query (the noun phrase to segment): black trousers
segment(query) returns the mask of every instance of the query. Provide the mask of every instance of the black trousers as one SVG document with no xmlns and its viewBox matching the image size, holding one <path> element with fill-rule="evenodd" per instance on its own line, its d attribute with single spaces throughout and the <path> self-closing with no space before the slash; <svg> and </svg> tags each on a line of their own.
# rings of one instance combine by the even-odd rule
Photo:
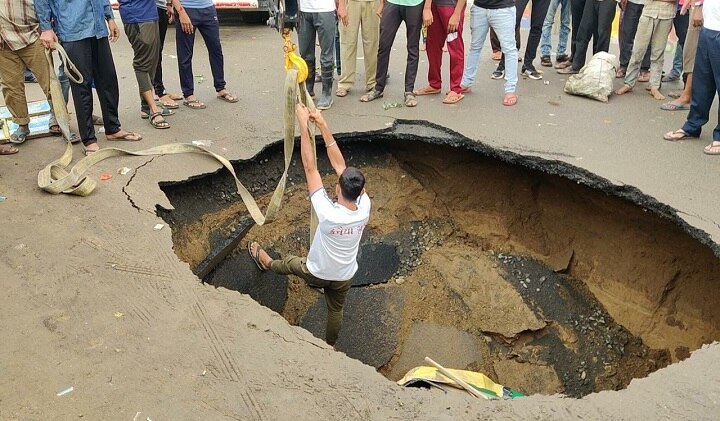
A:
<svg viewBox="0 0 720 421">
<path fill-rule="evenodd" d="M 159 19 L 159 30 L 160 40 L 159 57 L 153 81 L 153 85 L 155 93 L 158 97 L 165 95 L 165 89 L 163 81 L 162 66 L 162 55 L 164 43 L 169 22 L 168 21 L 167 13 L 165 9 L 157 8 Z"/>
<path fill-rule="evenodd" d="M 585 4 L 585 0 L 570 0 L 571 12 L 571 44 L 570 42 L 571 50 L 570 59 L 573 60 L 575 53 L 575 46 L 584 9 Z M 593 38 L 595 43 L 596 38 Z"/>
<path fill-rule="evenodd" d="M 548 11 L 551 0 L 516 0 L 516 42 L 519 49 L 520 47 L 520 40 L 519 31 L 524 11 L 528 3 L 532 1 L 531 8 L 531 15 L 530 28 L 524 54 L 524 67 L 530 67 L 536 56 L 542 33 L 542 27 Z"/>
<path fill-rule="evenodd" d="M 94 82 L 101 109 L 106 134 L 114 134 L 121 130 L 118 114 L 119 92 L 117 75 L 108 38 L 99 38 L 91 37 L 76 41 L 63 42 L 62 45 L 70 58 L 84 78 L 84 82 L 80 84 L 70 82 L 74 101 L 79 133 L 84 145 L 89 145 L 97 142 L 92 118 L 93 108 L 92 83 Z"/>
<path fill-rule="evenodd" d="M 386 1 L 380 23 L 380 31 L 376 77 L 376 91 L 383 92 L 386 85 L 390 54 L 395 37 L 401 23 L 405 22 L 407 41 L 407 59 L 405 75 L 405 92 L 413 92 L 416 78 L 419 59 L 419 42 L 422 24 L 423 2 L 416 6 L 400 6 Z"/>
<path fill-rule="evenodd" d="M 622 16 L 620 31 L 620 67 L 626 69 L 629 63 L 634 45 L 634 41 L 638 26 L 640 17 L 644 6 L 639 4 L 632 3 L 628 1 Z M 641 70 L 649 71 L 650 65 L 650 46 L 648 46 L 641 65 Z"/>
<path fill-rule="evenodd" d="M 575 70 L 579 71 L 585 64 L 588 46 L 591 38 L 594 38 L 593 51 L 593 55 L 601 51 L 607 52 L 609 48 L 611 33 L 611 27 L 616 11 L 617 3 L 613 0 L 585 0 L 585 3 L 577 36 L 573 44 L 575 48 L 572 67 Z"/>
</svg>

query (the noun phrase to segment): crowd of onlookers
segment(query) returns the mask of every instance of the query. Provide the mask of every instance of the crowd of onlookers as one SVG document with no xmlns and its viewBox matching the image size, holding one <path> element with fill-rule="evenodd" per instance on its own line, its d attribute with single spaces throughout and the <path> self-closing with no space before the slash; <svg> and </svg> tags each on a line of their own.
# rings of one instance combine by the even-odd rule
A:
<svg viewBox="0 0 720 421">
<path fill-rule="evenodd" d="M 450 82 L 442 103 L 457 104 L 471 91 L 476 79 L 480 54 L 489 32 L 494 59 L 499 64 L 489 77 L 505 81 L 502 105 L 513 106 L 519 101 L 516 92 L 519 74 L 531 80 L 542 80 L 544 72 L 535 66 L 537 52 L 540 48 L 540 67 L 555 68 L 559 74 L 572 75 L 582 71 L 591 40 L 593 53 L 608 52 L 615 14 L 620 10 L 620 64 L 615 76 L 623 82 L 615 92 L 618 96 L 632 91 L 638 82 L 647 82 L 647 90 L 655 99 L 664 100 L 661 83 L 683 80 L 683 90 L 667 94 L 674 98 L 660 106 L 665 111 L 688 111 L 687 121 L 682 128 L 665 134 L 664 139 L 672 141 L 698 137 L 720 85 L 720 0 L 541 0 L 474 0 L 466 23 L 466 0 L 298 0 L 300 12 L 297 28 L 299 53 L 309 66 L 308 91 L 314 97 L 316 81 L 321 85 L 315 103 L 320 110 L 330 109 L 334 97 L 347 97 L 355 87 L 359 37 L 363 46 L 364 80 L 360 102 L 370 102 L 382 97 L 387 84 L 390 53 L 401 23 L 406 27 L 407 47 L 403 105 L 414 108 L 418 103 L 417 96 L 442 94 L 442 62 L 445 50 L 449 54 Z M 30 133 L 24 83 L 26 76 L 35 79 L 50 99 L 50 83 L 56 76 L 45 55 L 58 42 L 64 49 L 84 80 L 69 82 L 64 65 L 56 71 L 66 104 L 72 91 L 79 134 L 71 133 L 72 141 L 82 141 L 86 155 L 99 150 L 94 125 L 103 125 L 107 140 L 141 141 L 142 135 L 122 129 L 118 114 L 119 87 L 110 45 L 120 35 L 109 0 L 0 0 L 0 75 L 5 102 L 19 128 L 10 135 L 10 143 L 21 144 Z M 133 65 L 139 89 L 141 117 L 148 119 L 155 129 L 170 128 L 167 118 L 182 104 L 194 110 L 207 107 L 195 96 L 192 64 L 195 33 L 200 32 L 206 46 L 218 99 L 233 103 L 239 99 L 226 88 L 218 19 L 212 0 L 119 0 L 119 11 L 125 33 L 134 51 Z M 163 85 L 162 54 L 167 28 L 174 23 L 181 94 L 168 93 Z M 426 50 L 428 65 L 427 85 L 415 89 L 420 49 Z M 677 41 L 671 71 L 663 72 L 666 46 L 673 28 Z M 527 6 L 530 24 L 522 58 L 518 52 L 521 45 L 520 24 Z M 713 132 L 713 142 L 704 149 L 707 154 L 720 154 L 720 123 Z M 558 11 L 560 28 L 553 61 L 552 34 Z M 462 36 L 465 23 L 470 25 L 471 41 L 467 50 Z M 102 115 L 93 115 L 93 89 L 99 99 Z M 11 145 L 0 145 L 0 154 L 15 154 L 18 149 Z M 59 134 L 60 126 L 52 119 L 49 131 Z M 319 44 L 319 74 L 315 69 Z"/>
</svg>

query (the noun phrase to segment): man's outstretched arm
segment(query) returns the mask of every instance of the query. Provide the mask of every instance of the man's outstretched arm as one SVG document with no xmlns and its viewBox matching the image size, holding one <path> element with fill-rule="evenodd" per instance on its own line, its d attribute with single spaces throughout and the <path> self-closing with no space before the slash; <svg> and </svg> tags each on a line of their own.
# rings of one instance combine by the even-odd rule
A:
<svg viewBox="0 0 720 421">
<path fill-rule="evenodd" d="M 327 123 L 319 111 L 316 111 L 310 114 L 310 119 L 315 122 L 316 126 L 320 129 L 327 151 L 327 154 L 330 162 L 337 175 L 340 176 L 346 168 L 346 164 L 343 156 L 331 132 Z"/>
<path fill-rule="evenodd" d="M 309 193 L 312 194 L 323 187 L 322 180 L 316 165 L 315 158 L 308 130 L 308 123 L 310 120 L 310 115 L 306 106 L 302 104 L 296 104 L 296 114 L 300 128 L 301 146 L 301 157 L 308 186 Z"/>
</svg>

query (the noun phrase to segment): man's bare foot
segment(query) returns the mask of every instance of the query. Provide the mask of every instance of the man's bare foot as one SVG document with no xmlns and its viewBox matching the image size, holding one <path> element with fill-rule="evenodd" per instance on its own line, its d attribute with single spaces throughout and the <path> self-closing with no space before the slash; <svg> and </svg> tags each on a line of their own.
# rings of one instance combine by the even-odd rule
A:
<svg viewBox="0 0 720 421">
<path fill-rule="evenodd" d="M 623 85 L 622 87 L 618 88 L 615 92 L 616 95 L 622 95 L 624 94 L 632 91 L 632 87 L 628 85 Z"/>
<path fill-rule="evenodd" d="M 261 270 L 265 271 L 269 270 L 270 264 L 273 259 L 262 249 L 258 243 L 253 241 L 249 244 L 248 248 L 251 258 L 253 258 L 260 267 Z"/>
<path fill-rule="evenodd" d="M 665 100 L 666 98 L 659 90 L 658 88 L 654 87 L 650 89 L 650 95 L 654 97 L 654 99 L 659 100 Z"/>
</svg>

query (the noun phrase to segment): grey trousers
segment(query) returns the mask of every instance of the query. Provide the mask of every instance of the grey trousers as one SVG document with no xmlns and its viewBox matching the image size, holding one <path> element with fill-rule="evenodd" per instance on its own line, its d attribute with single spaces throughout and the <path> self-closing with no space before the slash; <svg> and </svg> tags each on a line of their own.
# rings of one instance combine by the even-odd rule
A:
<svg viewBox="0 0 720 421">
<path fill-rule="evenodd" d="M 152 22 L 134 23 L 124 25 L 124 29 L 130 43 L 134 51 L 133 66 L 141 95 L 145 92 L 153 90 L 153 86 L 152 82 L 154 78 L 159 58 L 160 44 L 159 25 L 157 20 Z"/>
<path fill-rule="evenodd" d="M 309 71 L 308 78 L 306 82 L 309 88 L 314 83 L 316 71 L 315 42 L 317 36 L 319 40 L 321 53 L 320 57 L 321 75 L 324 82 L 333 79 L 334 50 L 337 18 L 335 11 L 329 12 L 308 13 L 304 11 L 300 13 L 298 28 L 298 37 L 299 51 L 302 58 L 306 61 Z"/>
<path fill-rule="evenodd" d="M 662 72 L 664 61 L 665 48 L 670 31 L 672 29 L 673 19 L 658 19 L 645 16 L 641 16 L 635 38 L 632 55 L 628 65 L 624 83 L 629 86 L 634 87 L 637 79 L 643 57 L 649 45 L 651 51 L 650 62 L 650 79 L 649 86 L 655 88 L 659 88 L 662 76 Z"/>
</svg>

